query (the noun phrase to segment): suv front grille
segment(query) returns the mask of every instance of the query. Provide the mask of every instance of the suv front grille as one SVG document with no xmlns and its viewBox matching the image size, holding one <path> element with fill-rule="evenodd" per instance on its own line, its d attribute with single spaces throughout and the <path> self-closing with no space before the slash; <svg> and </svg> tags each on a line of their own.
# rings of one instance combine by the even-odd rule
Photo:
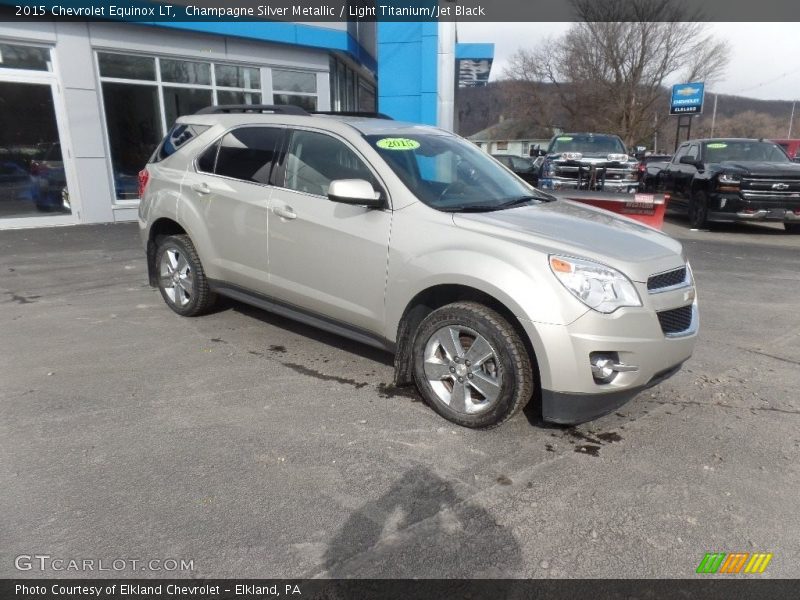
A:
<svg viewBox="0 0 800 600">
<path fill-rule="evenodd" d="M 657 314 L 663 333 L 667 335 L 680 333 L 689 329 L 692 323 L 692 316 L 693 310 L 691 304 L 680 308 L 658 312 Z"/>
<path fill-rule="evenodd" d="M 686 267 L 682 267 L 677 269 L 654 275 L 649 278 L 647 282 L 647 287 L 648 291 L 653 291 L 681 284 L 686 280 Z"/>
</svg>

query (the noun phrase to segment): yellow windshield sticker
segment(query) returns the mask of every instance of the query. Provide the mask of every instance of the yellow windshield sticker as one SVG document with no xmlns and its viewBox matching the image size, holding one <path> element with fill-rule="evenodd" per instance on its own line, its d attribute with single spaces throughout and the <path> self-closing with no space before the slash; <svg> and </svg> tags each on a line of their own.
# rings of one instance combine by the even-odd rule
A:
<svg viewBox="0 0 800 600">
<path fill-rule="evenodd" d="M 556 137 L 557 141 L 572 141 L 573 139 L 573 137 L 566 136 L 562 136 L 560 137 Z"/>
<path fill-rule="evenodd" d="M 414 150 L 420 148 L 420 143 L 414 140 L 405 138 L 384 138 L 377 141 L 376 145 L 379 148 L 387 150 Z"/>
<path fill-rule="evenodd" d="M 709 143 L 708 145 L 707 143 L 707 148 L 716 149 L 726 148 L 728 144 L 724 143 Z"/>
</svg>

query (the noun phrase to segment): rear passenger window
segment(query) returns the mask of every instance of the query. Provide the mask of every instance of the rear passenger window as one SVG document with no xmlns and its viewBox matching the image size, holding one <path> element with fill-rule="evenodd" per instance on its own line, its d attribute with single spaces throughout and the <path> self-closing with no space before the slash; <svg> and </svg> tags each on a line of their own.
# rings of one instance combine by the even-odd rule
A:
<svg viewBox="0 0 800 600">
<path fill-rule="evenodd" d="M 153 158 L 154 162 L 162 160 L 175 153 L 179 148 L 192 139 L 198 136 L 207 130 L 210 126 L 189 124 L 175 124 L 165 137 Z"/>
<path fill-rule="evenodd" d="M 339 140 L 328 135 L 307 131 L 294 131 L 292 137 L 286 161 L 285 187 L 289 189 L 321 196 L 327 196 L 329 186 L 331 181 L 339 179 L 362 179 L 371 183 L 376 190 L 382 189 L 373 174 L 362 160 L 347 146 Z"/>
<path fill-rule="evenodd" d="M 282 133 L 282 129 L 265 127 L 242 127 L 232 131 L 222 138 L 216 160 L 215 173 L 219 175 L 256 183 L 267 184 L 275 155 L 275 149 Z"/>
</svg>

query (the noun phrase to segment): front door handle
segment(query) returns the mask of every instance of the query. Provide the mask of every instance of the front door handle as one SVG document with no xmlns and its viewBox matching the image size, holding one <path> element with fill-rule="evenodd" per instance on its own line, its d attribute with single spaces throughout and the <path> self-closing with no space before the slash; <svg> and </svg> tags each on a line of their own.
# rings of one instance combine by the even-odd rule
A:
<svg viewBox="0 0 800 600">
<path fill-rule="evenodd" d="M 203 195 L 208 195 L 211 191 L 210 187 L 206 183 L 202 182 L 200 183 L 196 183 L 191 186 L 193 190 L 197 193 Z"/>
<path fill-rule="evenodd" d="M 273 213 L 282 218 L 290 220 L 293 220 L 297 218 L 297 215 L 294 211 L 292 207 L 287 205 L 283 207 L 275 207 L 272 209 Z"/>
</svg>

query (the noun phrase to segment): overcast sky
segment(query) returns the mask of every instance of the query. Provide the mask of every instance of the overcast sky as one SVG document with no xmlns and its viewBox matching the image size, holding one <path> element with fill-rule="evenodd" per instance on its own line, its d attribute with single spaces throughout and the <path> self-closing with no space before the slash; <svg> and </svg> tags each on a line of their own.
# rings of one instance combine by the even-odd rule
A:
<svg viewBox="0 0 800 600">
<path fill-rule="evenodd" d="M 765 99 L 800 100 L 800 23 L 711 23 L 708 28 L 720 38 L 728 40 L 731 46 L 731 61 L 722 79 L 705 91 L 727 93 Z M 509 58 L 519 47 L 532 47 L 538 40 L 563 33 L 569 27 L 570 23 L 458 23 L 458 42 L 489 42 L 495 44 L 495 57 L 491 76 L 493 80 L 501 76 Z"/>
</svg>

